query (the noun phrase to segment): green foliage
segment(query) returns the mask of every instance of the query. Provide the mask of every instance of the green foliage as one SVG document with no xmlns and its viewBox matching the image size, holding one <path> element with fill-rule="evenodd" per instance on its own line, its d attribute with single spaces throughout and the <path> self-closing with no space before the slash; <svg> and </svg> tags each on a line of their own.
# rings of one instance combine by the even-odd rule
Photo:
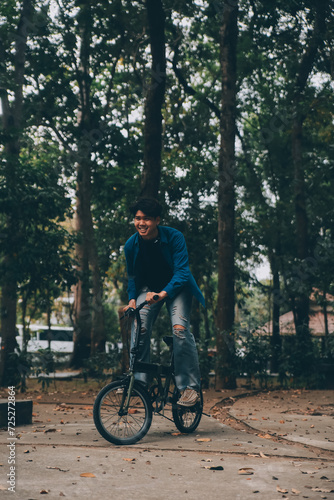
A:
<svg viewBox="0 0 334 500">
<path fill-rule="evenodd" d="M 116 347 L 111 349 L 108 353 L 98 353 L 92 356 L 87 360 L 85 361 L 83 369 L 82 374 L 85 380 L 89 377 L 93 378 L 101 384 L 108 378 L 112 378 L 112 377 L 119 369 L 121 358 L 121 354 Z"/>
<path fill-rule="evenodd" d="M 14 353 L 10 353 L 11 364 L 11 368 L 13 371 L 13 380 L 15 385 L 21 388 L 21 392 L 25 392 L 28 377 L 37 377 L 39 382 L 40 382 L 43 390 L 50 385 L 51 379 L 45 376 L 55 371 L 56 367 L 56 362 L 57 354 L 48 349 L 40 349 L 34 353 L 21 350 L 17 347 Z"/>
<path fill-rule="evenodd" d="M 24 20 L 28 38 L 23 91 L 22 130 L 5 130 L 2 115 L 0 119 L 0 141 L 4 146 L 19 136 L 20 154 L 14 158 L 0 145 L 0 277 L 18 282 L 20 302 L 34 315 L 48 310 L 54 300 L 75 282 L 73 255 L 74 238 L 68 222 L 71 217 L 77 163 L 83 160 L 91 161 L 93 219 L 102 277 L 108 297 L 118 294 L 125 303 L 126 273 L 122 246 L 133 231 L 127 208 L 139 192 L 143 157 L 143 110 L 151 59 L 144 4 L 125 0 L 79 4 L 73 0 L 63 0 L 61 9 L 48 10 L 55 5 L 52 0 L 48 5 L 38 0 L 34 4 L 33 21 Z M 250 329 L 266 322 L 267 297 L 249 288 L 249 269 L 265 255 L 281 276 L 280 302 L 282 311 L 291 306 L 293 298 L 316 287 L 322 292 L 333 293 L 334 254 L 333 121 L 334 101 L 330 81 L 333 14 L 328 14 L 328 23 L 316 56 L 312 73 L 300 102 L 304 128 L 303 159 L 309 232 L 309 261 L 296 260 L 294 212 L 294 186 L 291 151 L 292 108 L 291 97 L 295 90 L 296 70 L 307 47 L 317 11 L 311 2 L 251 2 L 243 0 L 239 2 L 237 156 L 234 172 L 236 183 L 235 245 L 237 258 L 236 289 L 241 323 Z M 215 316 L 217 280 L 217 178 L 220 94 L 219 47 L 218 43 L 222 4 L 166 1 L 166 42 L 168 58 L 166 97 L 163 112 L 164 124 L 161 189 L 161 198 L 166 207 L 164 222 L 182 230 L 187 240 L 192 272 L 205 293 L 209 317 L 207 326 L 201 325 L 201 352 L 205 353 Z M 1 72 L 1 107 L 12 104 L 17 92 L 15 77 L 15 43 L 21 4 L 12 0 L 4 0 L 0 5 Z M 118 334 L 118 319 L 108 304 L 106 328 L 114 342 Z M 86 77 L 79 58 L 84 30 L 87 35 L 89 70 Z M 77 125 L 82 112 L 83 83 L 88 83 L 89 116 L 82 126 Z M 257 347 L 249 341 L 249 372 L 262 365 L 262 361 L 252 359 Z M 299 369 L 287 351 L 289 371 L 297 374 Z M 208 371 L 203 353 L 203 372 Z"/>
<path fill-rule="evenodd" d="M 325 388 L 328 382 L 325 370 L 328 362 L 327 358 L 323 356 L 318 340 L 305 344 L 302 350 L 300 340 L 295 336 L 284 336 L 282 342 L 282 351 L 279 359 L 278 378 L 274 380 L 270 375 L 270 363 L 272 355 L 272 347 L 269 337 L 261 336 L 257 336 L 250 334 L 244 338 L 240 338 L 237 342 L 237 363 L 239 374 L 247 377 L 247 383 L 251 385 L 257 381 L 259 382 L 261 388 L 271 385 L 278 385 L 294 387 L 317 388 Z"/>
<path fill-rule="evenodd" d="M 246 374 L 250 384 L 254 377 L 260 382 L 260 387 L 267 386 L 269 370 L 269 363 L 271 350 L 268 340 L 258 336 L 249 335 L 245 338 L 241 338 L 237 344 L 237 354 L 239 370 L 241 374 Z"/>
</svg>

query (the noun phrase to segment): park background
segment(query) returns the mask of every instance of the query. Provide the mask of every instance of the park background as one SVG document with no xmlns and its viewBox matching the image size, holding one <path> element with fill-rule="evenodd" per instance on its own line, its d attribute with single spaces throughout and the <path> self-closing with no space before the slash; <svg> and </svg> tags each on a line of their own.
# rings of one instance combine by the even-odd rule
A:
<svg viewBox="0 0 334 500">
<path fill-rule="evenodd" d="M 264 385 L 275 379 L 275 383 L 297 386 L 320 387 L 329 383 L 333 367 L 334 223 L 333 200 L 333 73 L 333 0 L 260 2 L 256 0 L 172 1 L 163 0 L 130 1 L 4 0 L 0 7 L 0 156 L 0 222 L 1 350 L 0 385 L 26 385 L 28 376 L 54 371 L 58 354 L 47 349 L 32 354 L 27 348 L 34 323 L 50 326 L 56 317 L 61 325 L 73 326 L 74 349 L 65 366 L 95 377 L 119 371 L 123 355 L 116 346 L 122 337 L 117 311 L 127 300 L 123 244 L 133 232 L 128 206 L 139 195 L 158 197 L 164 206 L 163 223 L 183 231 L 187 242 L 191 269 L 205 296 L 206 308 L 193 307 L 192 329 L 199 346 L 203 384 L 209 384 L 213 373 L 215 387 L 233 388 L 241 374 Z M 160 357 L 160 337 L 170 327 L 163 316 L 155 334 L 155 357 Z M 268 263 L 271 279 L 258 281 L 256 271 L 263 262 Z M 17 324 L 23 325 L 21 348 L 17 347 Z M 318 318 L 321 326 L 314 329 L 314 318 Z"/>
</svg>

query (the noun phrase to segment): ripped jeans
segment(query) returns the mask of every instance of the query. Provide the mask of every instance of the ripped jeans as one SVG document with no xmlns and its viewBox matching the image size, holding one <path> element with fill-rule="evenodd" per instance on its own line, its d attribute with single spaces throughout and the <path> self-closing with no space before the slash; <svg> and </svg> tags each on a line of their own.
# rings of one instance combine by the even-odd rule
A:
<svg viewBox="0 0 334 500">
<path fill-rule="evenodd" d="M 189 328 L 192 298 L 192 294 L 186 290 L 180 292 L 177 296 L 172 299 L 168 297 L 164 300 L 151 305 L 147 305 L 140 311 L 141 323 L 140 343 L 138 360 L 144 362 L 150 362 L 150 341 L 153 326 L 164 303 L 165 303 L 172 323 L 175 375 L 177 388 L 181 391 L 188 387 L 192 388 L 198 391 L 200 387 L 200 373 L 198 355 L 194 337 Z M 149 289 L 146 287 L 140 291 L 136 301 L 138 305 L 143 302 Z M 136 373 L 135 378 L 145 383 L 149 381 L 146 373 Z M 131 344 L 133 346 L 135 330 L 135 321 L 132 326 Z"/>
</svg>

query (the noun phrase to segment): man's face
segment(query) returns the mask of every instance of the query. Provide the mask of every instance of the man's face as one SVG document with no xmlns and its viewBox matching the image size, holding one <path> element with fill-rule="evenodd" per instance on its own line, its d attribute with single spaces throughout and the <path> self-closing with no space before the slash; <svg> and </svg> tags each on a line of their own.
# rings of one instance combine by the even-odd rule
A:
<svg viewBox="0 0 334 500">
<path fill-rule="evenodd" d="M 142 238 L 147 240 L 156 238 L 158 235 L 158 226 L 160 222 L 160 217 L 154 217 L 145 215 L 142 211 L 137 211 L 137 212 L 134 218 L 134 224 L 137 231 Z"/>
</svg>

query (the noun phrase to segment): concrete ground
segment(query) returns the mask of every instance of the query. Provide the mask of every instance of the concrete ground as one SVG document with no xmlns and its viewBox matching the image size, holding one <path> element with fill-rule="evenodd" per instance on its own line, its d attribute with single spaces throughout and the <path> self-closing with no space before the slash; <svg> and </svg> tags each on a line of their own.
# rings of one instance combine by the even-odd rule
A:
<svg viewBox="0 0 334 500">
<path fill-rule="evenodd" d="M 190 500 L 215 499 L 237 500 L 252 499 L 271 500 L 285 498 L 334 499 L 334 391 L 275 391 L 246 396 L 239 391 L 211 392 L 205 395 L 205 411 L 209 416 L 204 415 L 196 433 L 189 435 L 180 435 L 172 422 L 155 414 L 149 433 L 136 445 L 124 447 L 111 445 L 98 434 L 92 419 L 93 396 L 84 394 L 79 398 L 70 394 L 45 397 L 34 395 L 33 424 L 17 427 L 15 437 L 10 436 L 7 429 L 0 430 L 0 497 L 24 500 L 40 499 L 45 494 L 49 500 L 64 497 L 71 499 L 94 500 L 114 499 L 158 500 L 173 497 Z M 10 478 L 14 485 L 11 491 L 7 489 L 11 487 Z"/>
</svg>

